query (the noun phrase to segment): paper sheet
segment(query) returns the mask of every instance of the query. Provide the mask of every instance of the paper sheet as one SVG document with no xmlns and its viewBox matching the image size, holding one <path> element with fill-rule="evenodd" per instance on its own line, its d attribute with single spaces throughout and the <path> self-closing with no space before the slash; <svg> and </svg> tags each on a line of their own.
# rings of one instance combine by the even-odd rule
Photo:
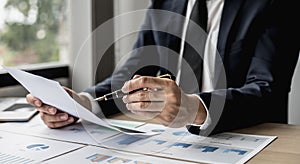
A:
<svg viewBox="0 0 300 164">
<path fill-rule="evenodd" d="M 0 163 L 39 163 L 44 160 L 66 153 L 84 146 L 85 145 L 57 141 L 40 138 L 22 135 L 0 131 Z"/>
<path fill-rule="evenodd" d="M 253 135 L 234 133 L 222 133 L 208 137 L 193 135 L 188 132 L 186 128 L 167 128 L 163 126 L 154 124 L 146 124 L 138 128 L 141 129 L 146 129 L 162 133 L 159 135 L 153 136 L 149 138 L 142 138 L 138 136 L 130 136 L 121 134 L 107 139 L 107 140 L 102 143 L 107 147 L 119 150 L 124 150 L 137 153 L 152 155 L 196 162 L 205 163 L 227 163 L 229 164 L 234 163 L 241 164 L 246 162 L 259 152 L 274 140 L 276 139 L 276 136 L 271 136 Z"/>
<path fill-rule="evenodd" d="M 147 136 L 156 135 L 157 133 L 140 132 L 136 131 L 137 132 L 131 131 L 125 131 L 120 129 L 116 126 L 113 126 L 104 120 L 101 119 L 78 103 L 73 99 L 67 93 L 58 82 L 51 80 L 19 70 L 18 69 L 4 66 L 1 66 L 22 85 L 34 96 L 40 99 L 44 103 L 55 107 L 61 110 L 74 116 L 93 123 L 109 128 L 131 135 L 138 135 Z"/>
<path fill-rule="evenodd" d="M 46 126 L 40 118 L 39 116 L 36 116 L 28 122 L 12 122 L 4 123 L 0 124 L 0 130 L 26 135 L 31 134 L 29 135 L 40 137 L 53 139 L 57 140 L 73 142 L 94 145 L 101 145 L 103 140 L 111 137 L 121 133 L 120 132 L 95 124 L 85 121 L 61 128 L 57 129 L 51 129 Z M 141 126 L 146 123 L 140 122 L 126 121 L 120 120 L 108 119 L 107 121 L 113 124 L 119 125 L 125 128 L 129 127 L 133 128 Z"/>
<path fill-rule="evenodd" d="M 98 160 L 102 155 L 109 156 L 116 158 L 123 158 L 122 153 L 120 152 L 128 152 L 135 153 L 137 157 L 141 157 L 139 161 L 149 161 L 142 155 L 150 155 L 165 158 L 169 158 L 194 162 L 199 163 L 245 163 L 263 149 L 274 140 L 275 140 L 276 136 L 251 135 L 247 134 L 231 133 L 221 133 L 209 137 L 197 136 L 189 133 L 186 128 L 168 128 L 161 125 L 153 124 L 143 124 L 134 122 L 113 120 L 109 121 L 112 123 L 136 128 L 140 130 L 146 130 L 156 132 L 160 132 L 161 134 L 146 138 L 141 136 L 128 135 L 115 131 L 109 131 L 110 129 L 94 124 L 86 124 L 85 128 L 77 124 L 60 129 L 50 129 L 44 126 L 39 118 L 36 120 L 32 120 L 28 123 L 5 123 L 0 125 L 0 130 L 32 135 L 50 138 L 63 141 L 69 141 L 90 144 L 116 150 L 121 154 L 109 154 L 98 151 L 96 149 L 92 151 L 89 149 L 81 149 L 65 156 L 59 157 L 54 162 L 62 162 L 67 158 L 70 160 L 86 161 L 91 160 Z M 126 156 L 129 161 L 133 159 Z M 166 163 L 164 161 L 155 163 Z M 98 162 L 102 162 L 100 158 Z"/>
<path fill-rule="evenodd" d="M 176 164 L 192 164 L 189 162 L 187 162 L 175 160 L 164 158 L 154 157 L 136 154 L 110 150 L 98 147 L 90 146 L 88 146 L 73 152 L 45 162 L 45 163 L 50 164 L 65 164 L 67 160 L 69 164 L 70 163 L 113 163 L 140 164 Z"/>
</svg>

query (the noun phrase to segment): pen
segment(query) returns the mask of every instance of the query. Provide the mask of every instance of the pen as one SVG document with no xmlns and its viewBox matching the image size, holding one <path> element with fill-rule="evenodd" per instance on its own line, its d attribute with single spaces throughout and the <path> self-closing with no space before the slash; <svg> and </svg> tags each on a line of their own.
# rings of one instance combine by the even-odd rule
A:
<svg viewBox="0 0 300 164">
<path fill-rule="evenodd" d="M 141 89 L 137 89 L 132 91 L 128 93 L 123 93 L 121 89 L 104 95 L 93 100 L 98 101 L 105 101 L 113 99 L 125 97 L 123 96 L 139 91 L 144 90 L 142 91 L 147 91 L 150 89 L 146 88 L 139 88 Z M 157 76 L 159 78 L 167 78 L 172 79 L 172 75 L 168 74 L 163 74 L 165 75 Z"/>
</svg>

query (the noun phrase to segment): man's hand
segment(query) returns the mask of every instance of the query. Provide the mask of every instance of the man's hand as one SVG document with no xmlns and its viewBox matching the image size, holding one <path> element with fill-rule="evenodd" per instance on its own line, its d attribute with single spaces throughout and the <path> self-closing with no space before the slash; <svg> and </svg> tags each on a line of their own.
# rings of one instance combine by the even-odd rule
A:
<svg viewBox="0 0 300 164">
<path fill-rule="evenodd" d="M 40 117 L 49 128 L 59 128 L 73 123 L 77 121 L 78 119 L 66 113 L 62 112 L 56 108 L 43 103 L 42 101 L 35 97 L 30 94 L 29 93 L 26 97 L 27 102 L 32 105 L 40 112 Z M 87 97 L 84 96 L 79 94 L 68 88 L 64 87 L 64 88 L 72 98 L 88 109 L 91 109 L 91 106 L 90 102 Z"/>
<path fill-rule="evenodd" d="M 127 104 L 126 105 L 127 109 L 136 114 L 150 119 L 154 118 L 156 120 L 162 124 L 166 126 L 173 127 L 182 127 L 188 124 L 202 124 L 206 117 L 206 112 L 203 105 L 199 99 L 196 95 L 189 94 L 185 94 L 180 88 L 173 80 L 169 79 L 136 75 L 133 79 L 125 83 L 121 90 L 125 93 L 127 93 L 137 89 L 143 88 L 147 88 L 149 90 L 141 90 L 128 95 L 123 98 L 123 102 Z"/>
</svg>

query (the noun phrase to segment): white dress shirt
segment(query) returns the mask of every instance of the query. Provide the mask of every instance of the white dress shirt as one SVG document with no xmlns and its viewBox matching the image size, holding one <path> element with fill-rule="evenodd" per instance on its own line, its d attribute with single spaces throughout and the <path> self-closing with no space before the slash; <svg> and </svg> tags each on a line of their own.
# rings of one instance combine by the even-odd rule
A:
<svg viewBox="0 0 300 164">
<path fill-rule="evenodd" d="M 224 0 L 206 0 L 207 8 L 208 12 L 207 33 L 207 40 L 205 46 L 203 62 L 202 85 L 201 92 L 209 92 L 214 90 L 213 83 L 213 79 L 215 62 L 215 58 L 217 51 L 217 41 L 219 30 L 220 22 L 224 4 Z M 183 33 L 182 38 L 186 38 L 186 35 L 188 27 L 188 23 L 191 16 L 192 10 L 195 4 L 196 0 L 189 0 L 188 3 L 186 13 L 186 20 L 183 27 Z M 180 52 L 179 56 L 177 80 L 176 83 L 180 85 L 181 68 L 180 70 L 183 57 L 184 47 L 185 41 L 186 40 L 182 39 Z M 211 123 L 211 119 L 207 108 L 202 99 L 198 95 L 198 97 L 204 106 L 207 114 L 207 117 L 202 125 L 198 125 L 192 124 L 194 126 L 198 126 L 202 130 L 206 129 Z"/>
<path fill-rule="evenodd" d="M 207 42 L 206 40 L 204 55 L 202 85 L 201 92 L 208 92 L 214 90 L 212 80 L 213 76 L 215 56 L 217 51 L 216 47 L 222 11 L 223 10 L 224 0 L 206 0 L 208 12 L 207 34 Z M 195 4 L 196 0 L 188 0 L 188 3 L 186 13 L 186 20 L 184 24 L 183 29 L 182 39 L 181 46 L 178 63 L 178 73 L 176 77 L 176 83 L 178 84 L 180 83 L 179 78 L 180 80 L 181 71 L 180 67 L 181 67 L 183 53 L 184 51 L 184 47 L 188 24 L 193 8 Z M 207 108 L 201 98 L 198 96 L 200 100 L 205 107 L 207 115 L 205 122 L 201 125 L 197 125 L 191 124 L 198 127 L 202 130 L 206 129 L 211 123 L 211 119 Z M 92 99 L 94 99 L 90 94 L 86 93 L 80 93 L 86 96 L 91 100 L 92 104 L 92 113 L 99 113 L 100 108 L 97 102 Z"/>
</svg>

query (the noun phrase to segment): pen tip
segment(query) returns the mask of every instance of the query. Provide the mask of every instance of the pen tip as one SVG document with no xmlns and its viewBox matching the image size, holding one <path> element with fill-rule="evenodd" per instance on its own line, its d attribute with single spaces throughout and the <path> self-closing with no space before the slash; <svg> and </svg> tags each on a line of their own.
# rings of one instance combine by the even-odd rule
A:
<svg viewBox="0 0 300 164">
<path fill-rule="evenodd" d="M 97 101 L 102 101 L 106 98 L 102 96 L 103 97 L 99 97 L 93 100 Z"/>
</svg>

